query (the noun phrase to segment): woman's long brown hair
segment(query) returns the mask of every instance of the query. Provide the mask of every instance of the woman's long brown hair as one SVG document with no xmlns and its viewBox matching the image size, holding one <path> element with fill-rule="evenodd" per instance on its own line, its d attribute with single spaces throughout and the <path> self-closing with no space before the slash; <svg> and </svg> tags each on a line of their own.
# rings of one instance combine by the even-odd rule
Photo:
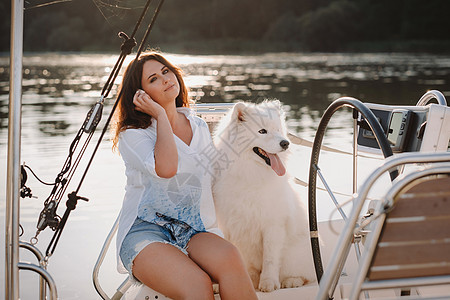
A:
<svg viewBox="0 0 450 300">
<path fill-rule="evenodd" d="M 142 112 L 137 111 L 133 102 L 133 98 L 137 90 L 142 88 L 141 81 L 144 63 L 150 60 L 155 60 L 166 66 L 175 74 L 180 85 L 180 92 L 176 99 L 176 107 L 189 107 L 188 89 L 187 88 L 182 77 L 182 70 L 168 61 L 160 53 L 150 52 L 152 53 L 142 54 L 139 58 L 134 60 L 129 64 L 124 73 L 122 82 L 119 91 L 118 105 L 114 114 L 113 131 L 113 149 L 117 149 L 119 133 L 129 128 L 148 128 L 151 124 L 151 116 Z"/>
</svg>

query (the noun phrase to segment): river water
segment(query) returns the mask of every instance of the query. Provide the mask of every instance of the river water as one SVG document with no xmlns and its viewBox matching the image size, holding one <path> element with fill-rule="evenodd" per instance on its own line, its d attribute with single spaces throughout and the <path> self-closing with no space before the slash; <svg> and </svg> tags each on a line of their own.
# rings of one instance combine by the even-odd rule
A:
<svg viewBox="0 0 450 300">
<path fill-rule="evenodd" d="M 284 104 L 289 132 L 312 142 L 321 115 L 332 101 L 342 96 L 351 96 L 366 102 L 414 106 L 422 94 L 431 89 L 440 90 L 446 97 L 450 97 L 450 56 L 395 54 L 322 54 L 278 53 L 274 54 L 240 56 L 222 55 L 190 55 L 168 54 L 168 58 L 183 69 L 191 97 L 199 103 L 245 101 L 258 102 L 268 99 L 278 99 Z M 43 54 L 28 55 L 24 58 L 21 159 L 45 181 L 52 182 L 60 171 L 67 156 L 69 147 L 90 108 L 98 99 L 102 88 L 116 60 L 117 55 L 101 54 Z M 108 133 L 101 145 L 79 193 L 88 198 L 89 202 L 80 201 L 70 217 L 48 267 L 56 282 L 60 299 L 99 299 L 92 284 L 92 270 L 104 240 L 120 210 L 125 179 L 121 158 L 112 152 Z M 0 234 L 1 242 L 0 255 L 4 257 L 4 234 L 7 131 L 8 119 L 9 57 L 0 55 L 0 187 Z M 21 201 L 21 224 L 24 230 L 23 240 L 28 241 L 35 235 L 37 218 L 51 189 L 38 183 L 29 172 L 28 185 L 36 198 L 27 198 Z M 347 151 L 351 150 L 352 120 L 350 111 L 342 110 L 335 114 L 329 124 L 324 144 Z M 335 186 L 344 189 L 351 181 L 343 182 L 343 178 L 351 176 L 351 157 L 325 157 L 324 162 L 329 161 L 329 173 Z M 112 247 L 100 273 L 101 283 L 110 296 L 124 277 L 115 273 L 114 247 Z M 291 172 L 300 179 L 306 182 L 309 165 L 308 148 L 293 145 L 294 161 Z M 37 299 L 37 276 L 23 270 L 20 274 L 21 284 L 21 299 Z M 49 228 L 39 235 L 38 247 L 44 253 L 53 233 Z M 104 117 L 98 128 L 102 128 L 114 101 L 113 97 L 116 91 L 114 87 L 104 109 Z M 330 218 L 331 209 L 329 204 L 319 204 L 319 220 Z M 66 193 L 74 190 L 81 174 L 76 174 Z M 21 251 L 21 260 L 34 262 L 32 255 Z M 2 295 L 4 292 L 4 259 L 0 271 Z M 64 197 L 57 213 L 61 214 L 65 211 Z M 88 158 L 98 135 L 94 135 L 93 142 L 86 154 Z M 86 161 L 81 161 L 78 173 L 82 173 Z M 363 169 L 378 163 L 364 162 Z"/>
</svg>

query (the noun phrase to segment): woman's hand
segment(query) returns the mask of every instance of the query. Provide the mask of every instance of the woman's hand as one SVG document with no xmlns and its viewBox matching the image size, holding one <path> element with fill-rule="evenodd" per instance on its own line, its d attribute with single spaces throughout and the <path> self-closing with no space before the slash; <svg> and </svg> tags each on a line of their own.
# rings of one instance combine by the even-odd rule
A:
<svg viewBox="0 0 450 300">
<path fill-rule="evenodd" d="M 147 114 L 153 117 L 157 120 L 161 114 L 165 114 L 165 111 L 163 107 L 152 99 L 151 98 L 144 90 L 138 89 L 135 94 L 133 98 L 133 103 L 136 107 L 136 110 Z"/>
</svg>

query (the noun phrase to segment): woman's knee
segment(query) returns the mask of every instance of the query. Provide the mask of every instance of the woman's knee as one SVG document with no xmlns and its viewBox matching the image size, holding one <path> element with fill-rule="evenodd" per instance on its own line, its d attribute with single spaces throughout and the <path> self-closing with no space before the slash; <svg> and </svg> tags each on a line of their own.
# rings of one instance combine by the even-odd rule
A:
<svg viewBox="0 0 450 300">
<path fill-rule="evenodd" d="M 179 299 L 213 299 L 214 295 L 213 290 L 213 285 L 211 279 L 207 273 L 203 272 L 199 272 L 191 277 L 186 279 L 182 284 L 183 287 L 179 289 Z"/>
<path fill-rule="evenodd" d="M 243 261 L 240 253 L 238 249 L 233 244 L 229 243 L 223 248 L 223 249 L 219 258 L 218 258 L 220 265 L 225 266 L 223 267 L 234 269 L 234 270 L 239 269 L 243 267 Z"/>
</svg>

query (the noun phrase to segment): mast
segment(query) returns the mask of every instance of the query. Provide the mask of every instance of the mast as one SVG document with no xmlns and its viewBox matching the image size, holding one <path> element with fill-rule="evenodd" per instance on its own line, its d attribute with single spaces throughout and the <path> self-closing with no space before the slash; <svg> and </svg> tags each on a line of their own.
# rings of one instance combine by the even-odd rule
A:
<svg viewBox="0 0 450 300">
<path fill-rule="evenodd" d="M 10 80 L 9 103 L 8 143 L 7 166 L 7 184 L 6 207 L 5 242 L 5 300 L 14 300 L 19 299 L 19 211 L 20 187 L 20 157 L 21 135 L 21 114 L 22 92 L 22 66 L 23 44 L 23 12 L 24 4 L 23 0 L 11 0 L 11 31 L 10 54 Z"/>
</svg>

